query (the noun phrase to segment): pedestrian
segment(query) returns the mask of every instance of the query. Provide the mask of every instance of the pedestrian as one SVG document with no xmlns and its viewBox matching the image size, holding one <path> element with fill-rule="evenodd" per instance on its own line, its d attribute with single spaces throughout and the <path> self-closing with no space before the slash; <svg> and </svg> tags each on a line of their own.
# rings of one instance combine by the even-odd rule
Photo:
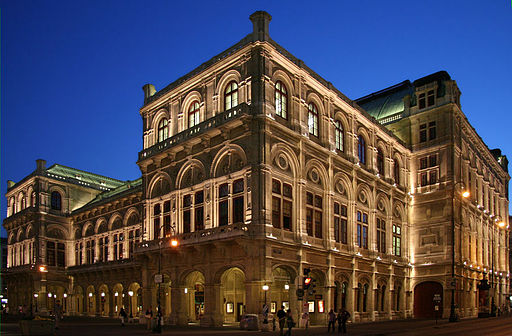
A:
<svg viewBox="0 0 512 336">
<path fill-rule="evenodd" d="M 127 318 L 127 314 L 125 310 L 124 311 L 124 307 L 122 307 L 119 313 L 119 314 L 121 321 L 121 326 L 124 327 L 125 323 L 125 319 Z"/>
<path fill-rule="evenodd" d="M 292 314 L 290 309 L 288 309 L 286 315 L 286 319 L 288 330 L 286 334 L 287 336 L 291 336 L 292 335 L 291 332 L 292 328 L 295 326 L 295 322 L 294 322 Z"/>
<path fill-rule="evenodd" d="M 276 329 L 276 318 L 275 314 L 272 314 L 272 330 L 275 331 Z"/>
<path fill-rule="evenodd" d="M 62 319 L 62 307 L 60 304 L 60 300 L 56 300 L 54 307 L 55 323 L 55 329 L 58 329 L 60 324 L 60 320 Z"/>
<path fill-rule="evenodd" d="M 151 323 L 153 315 L 152 308 L 150 305 L 149 308 L 146 310 L 145 315 L 147 328 L 148 330 L 151 329 Z"/>
<path fill-rule="evenodd" d="M 330 332 L 332 326 L 332 332 L 335 332 L 335 329 L 336 315 L 333 310 L 334 309 L 331 309 L 328 314 L 328 332 Z"/>
<path fill-rule="evenodd" d="M 280 333 L 280 334 L 278 335 L 283 336 L 283 330 L 285 325 L 286 319 L 286 313 L 284 310 L 284 306 L 280 306 L 282 307 L 278 310 L 277 315 L 279 325 Z"/>
<path fill-rule="evenodd" d="M 338 333 L 347 333 L 346 324 L 347 321 L 350 317 L 350 313 L 343 308 L 341 308 L 337 316 L 338 326 Z"/>
</svg>

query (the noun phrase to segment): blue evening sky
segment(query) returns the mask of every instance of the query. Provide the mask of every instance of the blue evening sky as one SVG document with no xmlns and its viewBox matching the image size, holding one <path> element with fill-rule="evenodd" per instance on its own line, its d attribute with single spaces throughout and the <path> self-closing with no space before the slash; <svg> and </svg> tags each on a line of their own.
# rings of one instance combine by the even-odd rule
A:
<svg viewBox="0 0 512 336">
<path fill-rule="evenodd" d="M 153 83 L 158 90 L 237 42 L 253 29 L 248 16 L 258 9 L 271 13 L 270 34 L 272 38 L 351 98 L 355 99 L 408 79 L 412 80 L 445 69 L 459 85 L 463 110 L 489 148 L 499 147 L 512 160 L 512 145 L 510 141 L 512 79 L 512 10 L 510 0 L 476 1 L 465 0 L 395 1 L 165 1 L 98 1 L 55 1 L 1 0 L 1 220 L 6 216 L 5 192 L 8 179 L 18 181 L 34 170 L 38 157 L 47 160 L 47 166 L 57 163 L 124 180 L 138 178 L 141 172 L 135 162 L 142 147 L 141 119 L 139 113 L 143 99 L 142 84 Z"/>
</svg>

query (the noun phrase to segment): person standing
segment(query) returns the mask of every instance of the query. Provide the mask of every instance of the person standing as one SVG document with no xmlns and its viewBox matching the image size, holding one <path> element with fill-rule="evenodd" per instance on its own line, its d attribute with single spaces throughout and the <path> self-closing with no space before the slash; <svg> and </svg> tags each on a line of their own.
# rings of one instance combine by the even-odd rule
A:
<svg viewBox="0 0 512 336">
<path fill-rule="evenodd" d="M 279 325 L 280 333 L 280 334 L 278 335 L 283 336 L 283 332 L 286 320 L 286 313 L 284 310 L 284 306 L 280 306 L 282 307 L 278 310 L 277 315 Z"/>
<path fill-rule="evenodd" d="M 288 309 L 286 313 L 286 318 L 288 330 L 286 334 L 287 336 L 291 336 L 292 335 L 291 332 L 292 328 L 295 326 L 295 322 L 294 322 L 292 314 L 290 309 Z"/>
<path fill-rule="evenodd" d="M 146 325 L 148 330 L 151 329 L 151 323 L 153 315 L 152 308 L 150 305 L 149 308 L 146 310 L 145 315 L 146 321 Z"/>
<path fill-rule="evenodd" d="M 55 323 L 55 328 L 58 329 L 60 324 L 60 320 L 62 319 L 62 307 L 60 304 L 60 300 L 56 300 L 54 307 Z"/>
<path fill-rule="evenodd" d="M 124 307 L 122 307 L 119 314 L 121 321 L 121 326 L 123 326 L 124 328 L 125 322 L 126 317 L 127 319 L 127 314 L 125 310 L 124 311 Z"/>
<path fill-rule="evenodd" d="M 341 333 L 347 333 L 346 324 L 347 321 L 350 317 L 350 313 L 343 308 L 339 311 L 339 312 L 337 316 L 338 324 L 338 332 Z"/>
<path fill-rule="evenodd" d="M 334 309 L 331 309 L 328 314 L 328 332 L 330 332 L 332 326 L 332 332 L 335 332 L 335 329 L 336 315 L 333 310 Z"/>
</svg>

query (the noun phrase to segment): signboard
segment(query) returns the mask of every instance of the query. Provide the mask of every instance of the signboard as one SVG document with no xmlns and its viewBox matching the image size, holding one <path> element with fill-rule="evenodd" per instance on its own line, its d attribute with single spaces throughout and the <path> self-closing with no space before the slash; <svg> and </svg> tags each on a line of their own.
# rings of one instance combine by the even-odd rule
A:
<svg viewBox="0 0 512 336">
<path fill-rule="evenodd" d="M 433 301 L 436 302 L 441 302 L 441 295 L 439 294 L 434 294 L 434 296 Z"/>
<path fill-rule="evenodd" d="M 307 302 L 303 304 L 303 313 L 308 313 L 309 311 L 309 302 L 308 304 Z"/>
<path fill-rule="evenodd" d="M 435 311 L 439 311 L 439 306 L 437 305 L 435 305 Z"/>
<path fill-rule="evenodd" d="M 155 283 L 163 283 L 163 275 L 161 274 L 156 274 L 155 277 Z"/>
<path fill-rule="evenodd" d="M 318 303 L 318 312 L 320 313 L 324 313 L 324 302 L 323 300 L 319 300 Z"/>
</svg>

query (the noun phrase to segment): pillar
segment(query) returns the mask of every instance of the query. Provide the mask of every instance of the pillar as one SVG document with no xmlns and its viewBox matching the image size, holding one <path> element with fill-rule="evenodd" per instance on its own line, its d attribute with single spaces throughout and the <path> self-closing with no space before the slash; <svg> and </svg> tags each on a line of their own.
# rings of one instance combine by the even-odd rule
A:
<svg viewBox="0 0 512 336">
<path fill-rule="evenodd" d="M 186 306 L 186 300 L 184 291 L 185 287 L 183 285 L 178 287 L 171 287 L 171 301 L 173 304 L 173 309 L 171 313 L 171 323 L 182 326 L 187 325 L 188 321 L 187 322 L 187 317 L 185 313 L 186 311 L 185 304 Z"/>
<path fill-rule="evenodd" d="M 117 317 L 116 313 L 117 315 L 118 313 L 114 311 L 115 301 L 114 291 L 110 290 L 105 294 L 108 295 L 108 303 L 109 317 Z"/>
<path fill-rule="evenodd" d="M 203 317 L 200 322 L 200 325 L 206 327 L 215 327 L 222 326 L 223 322 L 223 307 L 221 301 L 221 284 L 205 283 L 204 288 L 205 311 Z"/>
</svg>

